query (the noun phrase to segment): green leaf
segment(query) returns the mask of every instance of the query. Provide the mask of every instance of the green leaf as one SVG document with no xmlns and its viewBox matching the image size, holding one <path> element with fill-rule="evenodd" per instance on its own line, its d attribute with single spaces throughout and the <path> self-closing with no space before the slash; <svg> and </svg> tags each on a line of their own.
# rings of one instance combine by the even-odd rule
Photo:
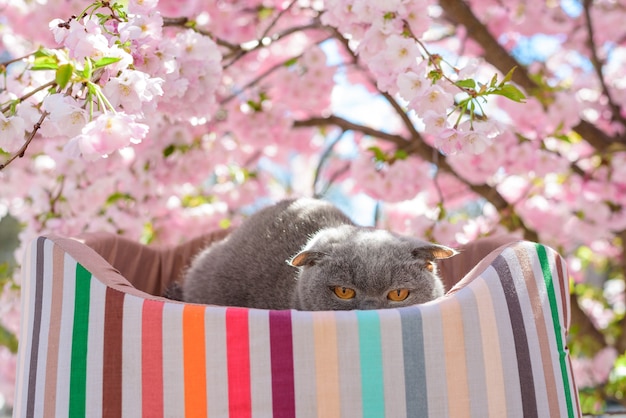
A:
<svg viewBox="0 0 626 418">
<path fill-rule="evenodd" d="M 61 89 L 65 88 L 71 79 L 74 70 L 73 65 L 68 63 L 69 64 L 64 64 L 58 67 L 56 71 L 55 80 Z"/>
<path fill-rule="evenodd" d="M 93 72 L 92 61 L 91 59 L 87 58 L 85 60 L 85 65 L 82 74 L 85 79 L 90 80 Z"/>
<path fill-rule="evenodd" d="M 36 56 L 33 64 L 30 70 L 56 70 L 58 67 L 58 60 L 56 56 L 44 55 Z"/>
<path fill-rule="evenodd" d="M 366 149 L 374 153 L 374 157 L 377 162 L 386 162 L 388 158 L 387 159 L 387 155 L 377 146 L 373 146 Z"/>
<path fill-rule="evenodd" d="M 463 80 L 460 80 L 456 82 L 456 85 L 462 88 L 474 89 L 476 87 L 476 83 L 475 80 L 471 79 L 467 79 Z"/>
<path fill-rule="evenodd" d="M 122 59 L 118 57 L 104 57 L 94 62 L 93 67 L 94 65 L 94 69 L 98 69 L 114 63 L 118 62 Z"/>
<path fill-rule="evenodd" d="M 166 147 L 163 151 L 163 156 L 166 158 L 173 154 L 175 152 L 176 148 L 174 144 L 170 144 L 170 145 Z"/>
<path fill-rule="evenodd" d="M 407 159 L 409 154 L 404 150 L 400 149 L 395 152 L 394 157 L 397 160 L 405 160 Z"/>
<path fill-rule="evenodd" d="M 293 57 L 285 62 L 284 65 L 286 67 L 290 67 L 296 64 L 298 60 L 298 58 L 297 57 Z"/>
<path fill-rule="evenodd" d="M 11 332 L 7 329 L 0 323 L 0 346 L 4 346 L 8 348 L 13 354 L 17 353 L 18 343 L 17 337 Z"/>
<path fill-rule="evenodd" d="M 522 91 L 515 86 L 511 84 L 505 84 L 491 93 L 501 95 L 508 98 L 513 101 L 522 103 L 525 102 L 526 97 Z"/>
<path fill-rule="evenodd" d="M 47 56 L 54 56 L 54 55 L 51 50 L 45 48 L 41 48 L 39 49 L 32 55 L 36 58 Z"/>
<path fill-rule="evenodd" d="M 502 82 L 501 81 L 501 86 L 512 80 L 512 78 L 513 74 L 517 67 L 515 65 L 505 76 Z"/>
<path fill-rule="evenodd" d="M 431 70 L 428 74 L 427 78 L 428 77 L 434 83 L 443 77 L 441 71 L 437 70 Z"/>
<path fill-rule="evenodd" d="M 490 88 L 495 88 L 498 78 L 497 72 L 492 78 L 490 82 Z"/>
</svg>

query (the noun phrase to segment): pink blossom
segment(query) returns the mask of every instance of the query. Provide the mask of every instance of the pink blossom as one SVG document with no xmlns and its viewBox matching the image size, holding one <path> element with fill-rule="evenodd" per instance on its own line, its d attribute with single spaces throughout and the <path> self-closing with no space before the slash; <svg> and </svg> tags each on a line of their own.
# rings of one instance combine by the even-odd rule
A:
<svg viewBox="0 0 626 418">
<path fill-rule="evenodd" d="M 428 87 L 431 83 L 426 77 L 412 71 L 399 74 L 397 80 L 397 85 L 399 93 L 404 99 L 410 102 L 419 96 L 423 95 Z"/>
<path fill-rule="evenodd" d="M 22 146 L 25 140 L 25 122 L 20 116 L 11 116 L 7 117 L 0 112 L 0 148 L 6 152 L 14 152 Z"/>
<path fill-rule="evenodd" d="M 138 14 L 147 14 L 153 11 L 157 6 L 160 0 L 128 0 L 128 9 L 129 13 Z"/>
<path fill-rule="evenodd" d="M 44 122 L 40 131 L 46 137 L 63 136 L 71 138 L 81 133 L 82 129 L 88 123 L 88 116 L 87 111 L 80 107 L 77 101 L 73 97 L 59 94 L 52 94 L 44 99 L 43 104 L 43 109 L 50 114 Z"/>
<path fill-rule="evenodd" d="M 125 42 L 129 40 L 136 41 L 142 40 L 144 42 L 151 40 L 160 38 L 163 24 L 163 19 L 161 15 L 157 13 L 147 14 L 135 15 L 131 17 L 128 22 L 121 22 L 118 28 L 120 36 L 120 41 Z M 152 8 L 156 5 L 156 1 L 152 0 L 145 0 L 143 4 L 154 3 L 146 7 Z"/>
<path fill-rule="evenodd" d="M 435 141 L 435 146 L 440 149 L 443 153 L 448 154 L 454 154 L 460 151 L 463 147 L 463 134 L 454 128 L 446 128 L 440 132 Z"/>
<path fill-rule="evenodd" d="M 133 117 L 123 113 L 117 113 L 113 114 L 107 113 L 99 116 L 84 127 L 81 134 L 70 140 L 66 146 L 66 150 L 70 155 L 75 156 L 81 155 L 88 160 L 93 160 L 111 153 L 128 145 L 140 143 L 145 137 L 148 131 L 148 127 L 143 124 L 135 122 Z"/>
<path fill-rule="evenodd" d="M 430 85 L 422 91 L 422 93 L 411 101 L 411 104 L 419 114 L 424 113 L 429 110 L 431 110 L 437 113 L 444 114 L 454 105 L 454 96 L 436 83 L 435 85 Z"/>
<path fill-rule="evenodd" d="M 134 70 L 124 70 L 119 76 L 110 79 L 103 89 L 103 92 L 114 107 L 121 107 L 126 113 L 133 114 L 141 114 L 144 104 L 155 100 L 155 97 L 163 95 L 162 84 L 163 80 L 149 77 L 149 75 L 143 72 Z"/>
<path fill-rule="evenodd" d="M 55 38 L 63 39 L 64 45 L 68 48 L 71 58 L 75 59 L 80 63 L 84 62 L 84 58 L 91 58 L 95 60 L 109 55 L 110 49 L 108 40 L 104 35 L 95 17 L 91 18 L 88 17 L 84 19 L 84 24 L 76 20 L 72 20 L 69 25 L 69 29 L 66 29 L 68 33 L 65 37 L 59 34 L 55 34 Z"/>
<path fill-rule="evenodd" d="M 416 57 L 420 57 L 419 48 L 414 39 L 402 37 L 397 35 L 392 35 L 387 38 L 386 43 L 385 57 L 388 61 L 393 62 L 394 67 L 398 70 L 402 71 L 407 69 L 416 63 Z"/>
</svg>

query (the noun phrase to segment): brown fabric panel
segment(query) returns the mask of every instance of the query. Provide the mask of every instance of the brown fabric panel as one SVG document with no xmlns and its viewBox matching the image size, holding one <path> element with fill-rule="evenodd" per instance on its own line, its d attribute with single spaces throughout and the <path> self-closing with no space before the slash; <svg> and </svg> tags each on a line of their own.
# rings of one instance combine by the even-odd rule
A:
<svg viewBox="0 0 626 418">
<path fill-rule="evenodd" d="M 195 255 L 207 246 L 223 239 L 232 231 L 229 228 L 222 230 L 216 230 L 174 247 L 166 248 L 161 249 L 161 271 L 160 290 L 159 294 L 162 294 L 169 284 L 175 281 L 180 281 L 184 272 L 188 267 Z"/>
<path fill-rule="evenodd" d="M 149 246 L 114 234 L 101 232 L 84 234 L 77 238 L 83 243 L 97 252 L 117 272 L 138 290 L 157 296 L 162 295 L 164 290 L 171 282 L 179 280 L 184 270 L 199 251 L 211 243 L 222 239 L 231 231 L 227 230 L 216 230 L 177 246 Z"/>
<path fill-rule="evenodd" d="M 486 257 L 495 250 L 507 244 L 514 242 L 520 241 L 520 238 L 510 235 L 502 235 L 500 236 L 481 238 L 465 245 L 458 249 L 460 253 L 450 258 L 438 261 L 439 272 L 446 290 L 450 290 L 469 273 L 477 268 L 479 263 L 483 266 L 489 264 L 495 257 L 491 258 L 489 262 L 480 262 Z"/>
</svg>

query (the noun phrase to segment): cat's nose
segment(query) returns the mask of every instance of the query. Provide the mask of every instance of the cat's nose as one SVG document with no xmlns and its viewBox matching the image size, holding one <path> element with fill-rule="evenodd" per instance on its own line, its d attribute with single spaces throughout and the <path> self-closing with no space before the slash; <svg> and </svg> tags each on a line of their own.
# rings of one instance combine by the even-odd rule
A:
<svg viewBox="0 0 626 418">
<path fill-rule="evenodd" d="M 358 309 L 365 310 L 379 309 L 381 307 L 379 303 L 376 299 L 370 298 L 369 298 L 362 300 L 358 305 Z"/>
</svg>

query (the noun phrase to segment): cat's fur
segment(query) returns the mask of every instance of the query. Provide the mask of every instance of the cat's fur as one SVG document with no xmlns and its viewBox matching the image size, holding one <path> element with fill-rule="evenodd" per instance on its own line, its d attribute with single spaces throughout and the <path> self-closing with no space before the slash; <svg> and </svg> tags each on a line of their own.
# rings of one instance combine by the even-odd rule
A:
<svg viewBox="0 0 626 418">
<path fill-rule="evenodd" d="M 271 309 L 332 310 L 392 308 L 426 302 L 443 295 L 443 286 L 436 272 L 435 259 L 449 257 L 457 253 L 449 248 L 371 228 L 357 226 L 345 215 L 330 203 L 313 199 L 299 199 L 279 202 L 254 214 L 225 239 L 210 246 L 196 256 L 186 274 L 183 285 L 183 299 L 187 302 Z M 394 289 L 409 289 L 410 293 L 406 300 L 395 303 L 386 297 Z M 354 298 L 346 300 L 338 298 L 333 291 L 335 285 L 355 290 Z"/>
</svg>

